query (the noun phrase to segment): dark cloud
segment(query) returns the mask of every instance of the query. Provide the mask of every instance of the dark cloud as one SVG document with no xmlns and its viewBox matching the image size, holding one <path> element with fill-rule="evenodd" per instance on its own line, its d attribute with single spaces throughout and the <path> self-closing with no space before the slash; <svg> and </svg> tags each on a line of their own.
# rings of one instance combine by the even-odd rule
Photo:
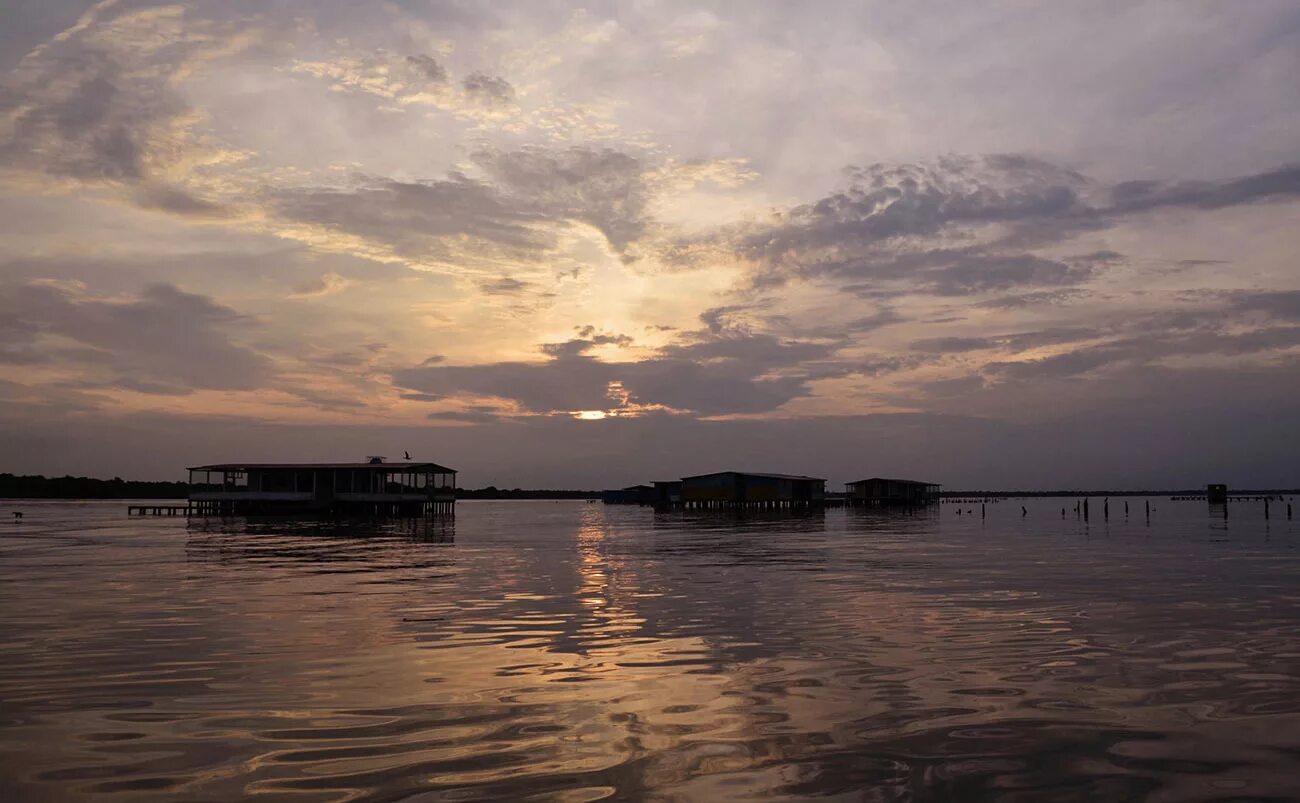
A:
<svg viewBox="0 0 1300 803">
<path fill-rule="evenodd" d="M 249 389 L 261 387 L 270 377 L 270 363 L 265 357 L 232 341 L 230 334 L 255 322 L 204 296 L 186 293 L 166 284 L 151 285 L 137 298 L 122 300 L 83 297 L 56 286 L 30 285 L 0 287 L 0 352 L 16 351 L 38 359 L 43 355 L 56 355 L 62 364 L 76 366 L 87 376 L 84 387 L 120 387 L 154 393 L 186 393 L 195 389 Z M 51 338 L 69 339 L 82 347 L 80 359 L 62 349 Z"/>
<path fill-rule="evenodd" d="M 561 150 L 530 148 L 511 151 L 481 150 L 474 155 L 474 161 L 487 172 L 494 184 L 504 193 L 538 214 L 552 218 L 584 221 L 601 230 L 613 247 L 621 251 L 644 232 L 647 208 L 651 194 L 645 175 L 650 168 L 635 156 L 614 149 L 575 147 Z"/>
<path fill-rule="evenodd" d="M 472 97 L 494 104 L 508 104 L 514 100 L 515 91 L 512 85 L 503 78 L 480 72 L 473 72 L 463 80 L 462 85 L 465 92 Z"/>
<path fill-rule="evenodd" d="M 179 216 L 201 218 L 227 217 L 230 211 L 221 205 L 198 197 L 191 193 L 179 188 L 157 183 L 146 183 L 136 188 L 130 197 L 141 208 L 160 211 Z"/>
<path fill-rule="evenodd" d="M 810 373 L 835 350 L 834 344 L 788 341 L 764 334 L 732 334 L 716 336 L 704 331 L 666 348 L 651 359 L 618 363 L 601 361 L 586 353 L 597 345 L 630 345 L 630 339 L 620 335 L 594 335 L 542 347 L 549 360 L 540 363 L 506 362 L 472 366 L 428 365 L 394 371 L 393 383 L 416 392 L 449 395 L 465 394 L 510 399 L 534 414 L 615 408 L 622 404 L 621 394 L 626 392 L 629 403 L 645 406 L 661 406 L 702 415 L 766 412 L 808 392 Z"/>
<path fill-rule="evenodd" d="M 387 179 L 368 180 L 353 188 L 300 188 L 277 191 L 269 200 L 274 213 L 285 219 L 317 225 L 388 244 L 400 255 L 415 258 L 448 254 L 442 238 L 467 236 L 530 256 L 548 246 L 550 240 L 530 226 L 543 218 L 513 203 L 487 185 L 457 175 L 440 181 L 404 182 Z"/>
<path fill-rule="evenodd" d="M 422 54 L 407 55 L 405 62 L 415 72 L 429 82 L 435 84 L 444 84 L 447 80 L 447 73 L 445 69 L 437 60 L 430 56 Z"/>
<path fill-rule="evenodd" d="M 1082 327 L 1061 327 L 1013 334 L 971 337 L 949 337 L 931 338 L 914 341 L 909 345 L 911 349 L 928 353 L 946 353 L 993 349 L 1017 351 L 1096 338 L 1103 334 L 1094 329 Z"/>
<path fill-rule="evenodd" d="M 1269 200 L 1300 198 L 1300 165 L 1286 165 L 1269 171 L 1232 179 L 1216 181 L 1180 182 L 1134 181 L 1124 182 L 1111 187 L 1109 213 L 1132 213 L 1167 207 L 1179 207 L 1209 210 Z"/>
<path fill-rule="evenodd" d="M 497 279 L 479 282 L 478 287 L 484 293 L 490 295 L 513 295 L 518 294 L 532 286 L 531 283 L 508 277 L 501 277 Z"/>
<path fill-rule="evenodd" d="M 720 232 L 709 236 L 755 266 L 754 283 L 770 287 L 795 277 L 836 280 L 861 297 L 888 299 L 912 292 L 965 296 L 1043 287 L 1069 288 L 1081 285 L 1125 258 L 1120 253 L 1101 251 L 1062 259 L 1043 256 L 1032 251 L 1045 246 L 1059 246 L 1083 232 L 1107 228 L 1130 216 L 1162 208 L 1218 209 L 1235 205 L 1300 197 L 1300 166 L 1287 166 L 1250 176 L 1214 182 L 1124 182 L 1105 190 L 1106 204 L 1089 203 L 1095 185 L 1079 172 L 1024 155 L 998 155 L 975 158 L 949 157 L 930 164 L 882 165 L 848 169 L 848 187 L 807 205 L 794 208 L 771 225 L 759 226 L 739 234 Z M 1033 302 L 1034 297 L 1019 293 L 993 302 L 1008 307 Z M 690 252 L 689 244 L 678 243 L 667 252 Z"/>
<path fill-rule="evenodd" d="M 1086 291 L 1075 288 L 1067 289 L 1032 292 L 996 297 L 980 302 L 976 305 L 980 308 L 1005 310 L 1020 309 L 1035 307 L 1054 307 L 1067 305 L 1088 295 Z"/>
<path fill-rule="evenodd" d="M 1300 326 L 1280 326 L 1239 333 L 1226 333 L 1218 331 L 1198 331 L 1170 336 L 1149 335 L 1144 337 L 1124 338 L 1039 359 L 1016 362 L 991 362 L 983 367 L 988 374 L 1023 380 L 1029 379 L 1074 377 L 1114 365 L 1149 366 L 1169 357 L 1239 356 L 1254 355 L 1300 346 Z"/>
<path fill-rule="evenodd" d="M 943 296 L 965 296 L 1022 288 L 1071 286 L 1085 282 L 1099 273 L 1108 262 L 1087 255 L 1079 258 L 1049 259 L 1029 254 L 991 254 L 980 248 L 964 249 L 940 249 L 889 256 L 883 255 L 821 266 L 822 274 L 855 282 L 844 285 L 843 290 L 865 298 L 895 298 L 909 293 L 922 292 Z M 882 284 L 906 282 L 906 289 L 881 293 Z"/>
<path fill-rule="evenodd" d="M 571 148 L 557 151 L 533 148 L 515 151 L 480 150 L 473 159 L 486 175 L 480 181 L 455 172 L 442 180 L 410 181 L 361 177 L 352 186 L 283 189 L 269 196 L 268 203 L 274 214 L 283 219 L 322 226 L 388 245 L 400 256 L 408 258 L 445 258 L 455 253 L 450 243 L 466 236 L 520 260 L 538 261 L 554 243 L 554 235 L 543 227 L 577 220 L 599 228 L 615 249 L 623 250 L 644 232 L 646 209 L 650 196 L 645 174 L 650 168 L 633 156 L 608 149 Z M 509 282 L 496 288 L 501 293 Z"/>
<path fill-rule="evenodd" d="M 179 114 L 184 105 L 160 83 L 154 92 L 140 92 L 136 82 L 110 53 L 66 48 L 55 66 L 44 59 L 22 65 L 10 78 L 5 92 L 0 95 L 0 113 L 13 119 L 8 136 L 0 141 L 0 161 L 23 167 L 39 165 L 50 173 L 88 180 L 137 180 L 145 174 L 143 155 L 150 126 Z"/>
<path fill-rule="evenodd" d="M 1300 321 L 1300 289 L 1290 291 L 1274 291 L 1243 293 L 1234 295 L 1229 304 L 1230 308 L 1238 311 L 1262 313 L 1276 320 L 1285 321 Z"/>
<path fill-rule="evenodd" d="M 186 19 L 184 33 L 177 35 L 173 22 L 182 12 L 176 8 L 141 10 L 128 4 L 97 3 L 77 24 L 28 54 L 0 80 L 0 115 L 7 123 L 0 131 L 0 165 L 89 182 L 115 182 L 132 188 L 132 199 L 142 206 L 183 215 L 218 215 L 216 206 L 169 184 L 161 178 L 169 167 L 184 163 L 199 146 L 184 137 L 192 111 L 177 88 L 176 76 L 185 73 L 192 64 L 230 47 L 238 27 L 203 19 Z"/>
<path fill-rule="evenodd" d="M 1015 222 L 1075 214 L 1086 209 L 1079 195 L 1086 182 L 1078 173 L 1025 157 L 992 156 L 981 158 L 947 158 L 930 165 L 880 165 L 849 169 L 850 186 L 811 204 L 795 208 L 775 227 L 749 235 L 740 245 L 744 256 L 789 270 L 818 272 L 818 266 L 843 264 L 846 252 L 870 257 L 880 245 L 904 238 L 934 235 L 951 225 Z"/>
</svg>

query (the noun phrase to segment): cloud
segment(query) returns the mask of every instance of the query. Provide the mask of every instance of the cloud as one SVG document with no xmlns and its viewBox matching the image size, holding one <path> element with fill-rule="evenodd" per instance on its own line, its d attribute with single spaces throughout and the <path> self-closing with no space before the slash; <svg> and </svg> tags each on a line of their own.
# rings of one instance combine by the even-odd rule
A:
<svg viewBox="0 0 1300 803">
<path fill-rule="evenodd" d="M 1023 380 L 1029 379 L 1074 377 L 1117 365 L 1134 366 L 1149 366 L 1172 357 L 1189 357 L 1259 355 L 1300 347 L 1300 326 L 1279 326 L 1238 333 L 1226 333 L 1218 331 L 1200 331 L 1169 336 L 1150 335 L 1138 338 L 1123 338 L 1043 358 L 1016 362 L 990 362 L 984 366 L 984 371 L 991 375 Z"/>
<path fill-rule="evenodd" d="M 537 228 L 544 218 L 507 198 L 489 186 L 459 175 L 443 180 L 416 182 L 362 178 L 358 186 L 286 188 L 273 193 L 268 199 L 271 210 L 283 221 L 308 224 L 332 232 L 361 238 L 395 257 L 417 262 L 450 258 L 459 252 L 455 243 L 465 237 L 521 258 L 536 258 L 551 244 L 551 238 Z M 342 250 L 355 250 L 354 244 L 345 243 Z M 317 244 L 328 246 L 328 240 Z"/>
<path fill-rule="evenodd" d="M 265 357 L 232 341 L 233 332 L 255 326 L 255 322 L 204 296 L 186 293 L 169 284 L 150 285 L 136 298 L 98 298 L 44 283 L 0 288 L 0 320 L 7 321 L 0 330 L 0 349 L 26 354 L 34 360 L 45 358 L 66 367 L 75 366 L 84 378 L 82 387 L 115 387 L 153 393 L 187 393 L 196 389 L 248 390 L 262 386 L 271 376 L 271 362 Z M 68 350 L 66 343 L 73 343 L 80 351 Z"/>
<path fill-rule="evenodd" d="M 446 70 L 437 60 L 430 56 L 422 54 L 407 55 L 405 60 L 407 65 L 425 79 L 433 84 L 444 84 L 448 78 Z"/>
<path fill-rule="evenodd" d="M 929 353 L 950 353 L 994 349 L 1017 351 L 1098 338 L 1101 334 L 1098 330 L 1084 327 L 1060 327 L 1050 329 L 1010 334 L 969 337 L 950 337 L 930 338 L 913 341 L 909 347 L 914 350 Z"/>
<path fill-rule="evenodd" d="M 1264 201 L 1300 198 L 1300 165 L 1292 164 L 1248 176 L 1217 181 L 1176 182 L 1136 181 L 1121 182 L 1110 189 L 1110 206 L 1104 210 L 1112 214 L 1125 214 L 1170 207 L 1209 210 Z"/>
<path fill-rule="evenodd" d="M 652 193 L 647 176 L 651 168 L 633 155 L 609 148 L 575 147 L 557 150 L 532 147 L 509 151 L 483 149 L 474 154 L 474 161 L 503 193 L 515 199 L 522 205 L 550 218 L 577 220 L 589 223 L 600 230 L 614 248 L 621 251 L 644 232 L 646 221 L 646 209 Z"/>
<path fill-rule="evenodd" d="M 1285 321 L 1300 321 L 1300 290 L 1272 291 L 1238 293 L 1232 296 L 1229 304 L 1230 308 L 1237 311 L 1262 313 L 1276 320 Z"/>
<path fill-rule="evenodd" d="M 508 104 L 514 100 L 515 92 L 511 84 L 501 77 L 491 75 L 481 72 L 473 72 L 462 81 L 462 86 L 467 95 L 485 102 L 496 104 Z"/>
<path fill-rule="evenodd" d="M 479 290 L 488 295 L 516 295 L 531 287 L 531 283 L 508 277 L 501 277 L 493 280 L 486 280 L 478 283 Z"/>
<path fill-rule="evenodd" d="M 616 414 L 639 414 L 651 410 L 667 410 L 706 416 L 768 412 L 808 392 L 809 371 L 834 351 L 834 344 L 783 340 L 771 335 L 728 332 L 720 335 L 704 330 L 683 337 L 680 342 L 662 349 L 652 358 L 625 362 L 606 362 L 587 354 L 593 347 L 604 345 L 631 346 L 627 336 L 595 334 L 543 346 L 546 362 L 511 361 L 476 365 L 429 364 L 395 371 L 394 384 L 421 393 L 480 396 L 512 400 L 526 411 L 537 414 L 570 413 L 585 410 L 608 410 Z"/>
<path fill-rule="evenodd" d="M 300 299 L 315 298 L 336 294 L 344 290 L 353 284 L 353 281 L 333 272 L 328 272 L 315 279 L 300 285 L 290 294 L 290 298 Z"/>
<path fill-rule="evenodd" d="M 843 282 L 848 290 L 865 297 L 889 298 L 905 292 L 922 292 L 942 296 L 972 296 L 1040 287 L 1069 289 L 1085 284 L 1126 258 L 1108 249 L 1064 258 L 1035 252 L 1048 246 L 1060 248 L 1082 233 L 1104 230 L 1137 215 L 1164 208 L 1213 209 L 1300 197 L 1300 167 L 1286 166 L 1254 175 L 1211 182 L 1130 181 L 1102 189 L 1080 172 L 1025 155 L 1006 154 L 977 157 L 947 157 L 928 163 L 850 168 L 848 186 L 817 201 L 790 209 L 773 223 L 711 234 L 754 268 L 753 281 L 760 289 L 797 278 Z M 1013 295 L 992 303 L 1010 307 L 1020 303 Z M 1055 296 L 1025 296 L 1022 301 L 1069 297 L 1058 292 Z M 688 241 L 675 245 L 676 250 L 691 251 Z"/>
<path fill-rule="evenodd" d="M 455 171 L 443 179 L 415 181 L 359 176 L 344 185 L 328 187 L 290 187 L 270 192 L 266 200 L 270 212 L 284 225 L 279 231 L 323 247 L 416 263 L 455 262 L 461 268 L 488 267 L 501 258 L 531 262 L 543 260 L 554 245 L 559 231 L 577 221 L 600 230 L 614 249 L 624 251 L 645 231 L 648 202 L 652 194 L 648 176 L 651 168 L 629 154 L 609 149 L 576 147 L 556 150 L 532 147 L 513 151 L 479 150 L 472 158 L 484 175 L 477 179 Z M 292 225 L 310 225 L 314 234 L 295 232 Z"/>
<path fill-rule="evenodd" d="M 213 205 L 169 184 L 169 175 L 186 173 L 193 165 L 220 158 L 219 149 L 196 135 L 191 128 L 197 117 L 177 89 L 178 79 L 201 64 L 247 48 L 254 39 L 245 27 L 192 17 L 179 6 L 133 8 L 103 2 L 89 9 L 75 26 L 25 56 L 0 85 L 0 164 L 16 171 L 36 171 L 81 182 L 139 185 L 135 196 L 141 205 L 185 214 L 212 213 Z"/>
</svg>

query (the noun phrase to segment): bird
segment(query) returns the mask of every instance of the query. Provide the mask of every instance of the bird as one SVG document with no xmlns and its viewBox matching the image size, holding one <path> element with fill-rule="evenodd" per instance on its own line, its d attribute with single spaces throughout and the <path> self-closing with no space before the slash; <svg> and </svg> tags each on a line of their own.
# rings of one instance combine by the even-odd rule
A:
<svg viewBox="0 0 1300 803">
<path fill-rule="evenodd" d="M 15 520 L 21 520 L 23 517 L 23 513 L 19 511 L 13 511 L 13 516 Z"/>
<path fill-rule="evenodd" d="M 404 455 L 406 460 L 411 460 L 411 456 L 409 452 L 410 451 L 404 451 Z"/>
</svg>

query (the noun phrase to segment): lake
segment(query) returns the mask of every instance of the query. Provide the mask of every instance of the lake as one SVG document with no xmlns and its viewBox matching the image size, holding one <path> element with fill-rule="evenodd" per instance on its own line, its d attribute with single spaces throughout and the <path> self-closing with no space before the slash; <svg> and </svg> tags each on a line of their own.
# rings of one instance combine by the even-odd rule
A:
<svg viewBox="0 0 1300 803">
<path fill-rule="evenodd" d="M 912 514 L 849 510 L 739 518 L 577 502 L 461 502 L 455 521 L 340 525 L 126 517 L 126 502 L 0 502 L 0 800 L 232 800 L 256 794 L 267 801 L 718 799 L 1200 801 L 1300 799 L 1300 526 L 1275 502 L 1267 522 L 1260 502 L 1233 503 L 1229 510 L 1159 497 L 1147 521 L 1143 498 L 1111 498 L 1108 521 L 1093 497 L 1087 524 L 1074 515 L 1074 499 L 1034 498 L 980 506 L 944 504 Z"/>
</svg>

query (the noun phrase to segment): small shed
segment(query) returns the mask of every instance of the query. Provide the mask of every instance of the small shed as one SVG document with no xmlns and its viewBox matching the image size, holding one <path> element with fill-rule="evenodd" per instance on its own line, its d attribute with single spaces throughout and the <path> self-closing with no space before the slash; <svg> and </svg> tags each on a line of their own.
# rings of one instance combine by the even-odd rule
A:
<svg viewBox="0 0 1300 803">
<path fill-rule="evenodd" d="M 942 485 L 921 481 L 873 477 L 846 484 L 850 505 L 923 505 L 937 501 Z"/>
<path fill-rule="evenodd" d="M 749 506 L 774 508 L 783 507 L 807 507 L 822 504 L 825 493 L 825 479 L 801 475 L 732 471 L 724 471 L 681 478 L 681 503 L 688 507 L 720 507 Z"/>
</svg>

